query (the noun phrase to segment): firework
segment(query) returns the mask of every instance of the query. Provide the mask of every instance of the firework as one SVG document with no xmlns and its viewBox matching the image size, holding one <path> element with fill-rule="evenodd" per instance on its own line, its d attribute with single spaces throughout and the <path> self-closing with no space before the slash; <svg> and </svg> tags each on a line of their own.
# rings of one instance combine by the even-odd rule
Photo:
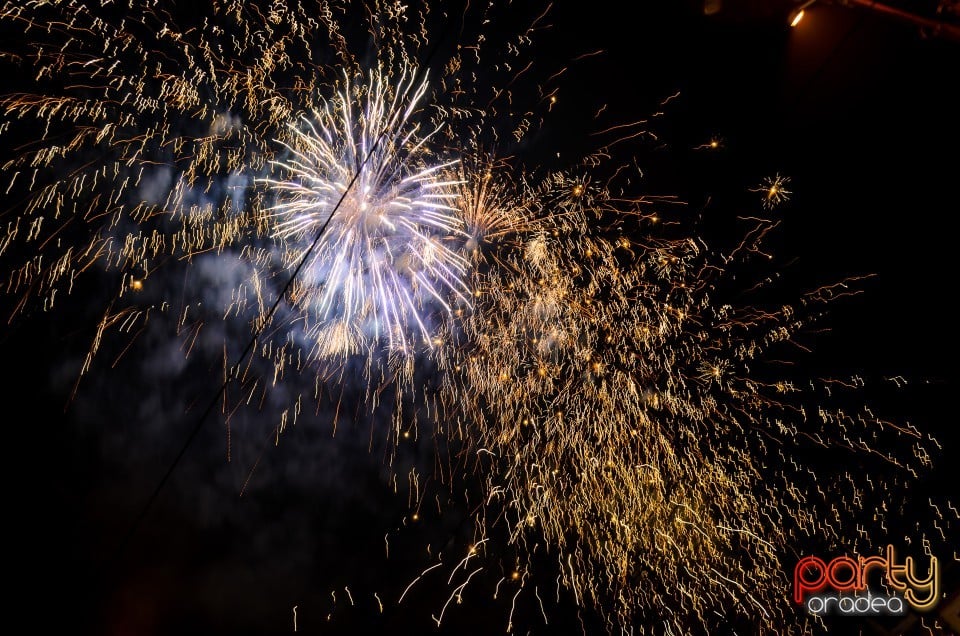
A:
<svg viewBox="0 0 960 636">
<path fill-rule="evenodd" d="M 772 177 L 766 177 L 759 186 L 751 189 L 750 192 L 762 193 L 762 204 L 765 209 L 770 210 L 774 209 L 789 200 L 792 192 L 786 188 L 790 181 L 789 177 L 785 177 L 778 174 Z"/>
<path fill-rule="evenodd" d="M 596 185 L 586 186 L 583 178 L 555 173 L 504 209 L 516 210 L 521 218 L 490 225 L 499 242 L 488 250 L 497 266 L 475 272 L 476 308 L 465 324 L 465 346 L 452 357 L 459 378 L 449 391 L 450 420 L 460 419 L 467 434 L 463 462 L 481 467 L 489 505 L 477 521 L 477 541 L 499 536 L 534 553 L 537 542 L 546 541 L 561 579 L 579 603 L 600 607 L 611 631 L 647 625 L 656 633 L 686 633 L 694 629 L 710 630 L 718 615 L 774 634 L 801 628 L 804 620 L 790 603 L 791 572 L 782 563 L 796 543 L 827 545 L 843 540 L 841 529 L 874 512 L 856 505 L 839 515 L 836 501 L 877 499 L 927 466 L 932 448 L 916 428 L 892 426 L 866 409 L 847 410 L 831 404 L 829 385 L 760 371 L 766 358 L 790 342 L 816 319 L 818 307 L 856 289 L 855 281 L 813 290 L 792 306 L 765 307 L 737 306 L 715 300 L 728 268 L 741 261 L 767 261 L 761 242 L 777 223 L 752 216 L 743 241 L 723 257 L 712 257 L 701 239 L 641 238 L 623 233 L 624 220 L 652 229 L 660 218 L 648 203 Z M 884 486 L 846 474 L 819 473 L 803 459 L 809 440 L 817 440 L 824 452 L 848 452 L 879 460 L 890 477 Z M 896 449 L 902 437 L 911 440 L 912 457 Z"/>
<path fill-rule="evenodd" d="M 428 164 L 422 159 L 437 128 L 420 137 L 411 117 L 427 89 L 427 82 L 415 83 L 416 71 L 403 71 L 395 87 L 382 72 L 371 75 L 361 94 L 364 103 L 355 109 L 349 80 L 334 102 L 292 128 L 293 144 L 286 146 L 290 156 L 272 165 L 287 176 L 286 180 L 263 180 L 279 201 L 268 209 L 274 224 L 273 236 L 285 244 L 284 256 L 291 269 L 302 260 L 321 228 L 326 228 L 300 279 L 304 291 L 295 301 L 316 318 L 317 349 L 321 355 L 356 353 L 366 336 L 375 342 L 384 337 L 390 347 L 409 354 L 415 344 L 407 335 L 412 330 L 420 341 L 432 347 L 435 331 L 422 311 L 426 303 L 436 304 L 449 316 L 454 312 L 446 297 L 452 295 L 461 303 L 468 306 L 470 292 L 464 281 L 469 262 L 458 252 L 464 241 L 461 221 L 455 206 L 457 180 L 448 177 L 455 162 Z"/>
<path fill-rule="evenodd" d="M 83 374 L 110 333 L 139 335 L 147 323 L 167 322 L 188 355 L 208 330 L 217 332 L 225 377 L 238 377 L 241 397 L 223 401 L 226 422 L 239 406 L 277 400 L 282 415 L 267 428 L 276 440 L 311 400 L 336 424 L 346 393 L 355 411 L 376 414 L 389 441 L 419 436 L 418 422 L 454 451 L 436 472 L 444 487 L 474 484 L 484 504 L 470 508 L 477 535 L 448 577 L 452 592 L 436 620 L 501 549 L 520 550 L 520 562 L 504 580 L 526 591 L 539 545 L 546 545 L 555 577 L 584 608 L 597 608 L 612 630 L 646 626 L 658 634 L 710 629 L 720 616 L 737 615 L 763 632 L 800 632 L 811 627 L 788 603 L 790 547 L 798 543 L 839 544 L 843 529 L 876 512 L 865 503 L 930 465 L 930 441 L 914 428 L 893 426 L 864 409 L 853 412 L 830 406 L 835 385 L 776 374 L 762 364 L 811 324 L 823 304 L 850 293 L 848 283 L 813 290 L 792 305 L 756 306 L 724 297 L 725 272 L 758 256 L 775 223 L 756 215 L 737 246 L 718 255 L 691 229 L 684 238 L 661 231 L 663 213 L 614 179 L 625 167 L 610 165 L 610 147 L 644 137 L 643 123 L 610 126 L 602 132 L 621 135 L 568 173 L 548 173 L 498 158 L 492 150 L 500 139 L 522 141 L 538 119 L 531 108 L 504 125 L 529 66 L 512 62 L 530 43 L 529 28 L 505 47 L 506 88 L 481 86 L 476 72 L 489 41 L 482 32 L 450 54 L 434 83 L 417 71 L 436 16 L 424 5 L 210 1 L 197 24 L 184 25 L 147 3 L 133 17 L 119 18 L 109 2 L 96 9 L 77 3 L 4 3 L 0 20 L 35 39 L 4 58 L 31 77 L 33 90 L 0 97 L 0 133 L 19 149 L 1 164 L 12 210 L 0 246 L 7 270 L 2 289 L 17 298 L 17 315 L 54 306 L 86 274 L 107 290 Z M 812 444 L 819 453 L 839 448 L 896 468 L 896 478 L 877 485 L 849 473 L 819 474 L 804 457 Z M 777 175 L 757 187 L 768 210 L 788 199 L 787 178 Z M 377 59 L 352 49 L 348 34 L 357 13 Z M 239 374 L 226 373 L 247 341 L 255 354 Z M 417 511 L 425 495 L 411 470 L 409 498 Z M 537 87 L 546 112 L 555 104 L 555 91 Z M 836 512 L 836 499 L 851 503 L 851 515 Z"/>
</svg>

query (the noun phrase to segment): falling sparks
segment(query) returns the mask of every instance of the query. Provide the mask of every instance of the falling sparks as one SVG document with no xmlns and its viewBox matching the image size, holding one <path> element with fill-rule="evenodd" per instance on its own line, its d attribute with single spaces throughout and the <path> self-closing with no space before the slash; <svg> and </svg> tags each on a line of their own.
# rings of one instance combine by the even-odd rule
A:
<svg viewBox="0 0 960 636">
<path fill-rule="evenodd" d="M 429 82 L 419 70 L 434 20 L 426 4 L 210 1 L 208 14 L 183 27 L 151 3 L 132 1 L 138 9 L 122 20 L 78 3 L 4 2 L 0 22 L 31 34 L 32 42 L 2 58 L 34 77 L 33 90 L 0 96 L 0 138 L 33 140 L 0 163 L 6 196 L 16 211 L 0 232 L 3 292 L 16 298 L 17 312 L 37 303 L 48 311 L 86 275 L 111 290 L 82 369 L 86 373 L 108 334 L 133 338 L 148 321 L 168 320 L 188 356 L 210 323 L 224 327 L 223 364 L 254 335 L 254 360 L 236 374 L 242 397 L 221 412 L 273 396 L 290 401 L 269 437 L 276 443 L 316 403 L 334 423 L 346 414 L 341 398 L 354 386 L 369 413 L 387 408 L 381 427 L 392 443 L 413 444 L 429 433 L 457 450 L 440 482 L 477 481 L 484 503 L 471 506 L 476 537 L 458 556 L 430 565 L 406 587 L 397 604 L 424 575 L 448 566 L 447 591 L 433 617 L 438 625 L 498 557 L 513 628 L 518 598 L 529 592 L 549 622 L 535 580 L 534 554 L 546 545 L 557 582 L 583 607 L 597 609 L 612 630 L 643 628 L 645 616 L 661 616 L 655 634 L 709 630 L 718 617 L 739 612 L 765 633 L 804 632 L 807 619 L 789 604 L 791 556 L 797 544 L 838 544 L 855 534 L 866 514 L 880 527 L 898 511 L 867 506 L 929 466 L 937 441 L 861 409 L 837 407 L 833 395 L 861 384 L 788 377 L 765 367 L 813 323 L 824 304 L 856 292 L 855 280 L 812 290 L 789 305 L 757 306 L 723 297 L 728 270 L 757 256 L 774 223 L 757 215 L 736 248 L 720 253 L 693 232 L 679 238 L 669 215 L 618 179 L 608 148 L 644 136 L 643 121 L 604 130 L 622 137 L 566 172 L 548 173 L 495 156 L 499 140 L 522 141 L 559 103 L 556 90 L 539 86 L 538 105 L 504 126 L 533 64 L 514 64 L 533 41 L 527 31 L 509 41 L 496 66 L 511 73 L 501 85 L 484 87 L 488 34 L 458 48 Z M 892 471 L 888 481 L 816 468 L 810 453 L 844 452 Z M 358 18 L 378 45 L 374 66 L 366 67 L 345 34 Z M 789 178 L 775 175 L 754 188 L 768 211 L 790 199 Z M 411 528 L 428 525 L 418 477 L 410 476 Z M 958 514 L 949 503 L 937 508 L 936 535 L 947 539 Z M 715 137 L 695 149 L 717 150 L 723 141 Z M 280 296 L 304 257 L 305 267 Z"/>
</svg>

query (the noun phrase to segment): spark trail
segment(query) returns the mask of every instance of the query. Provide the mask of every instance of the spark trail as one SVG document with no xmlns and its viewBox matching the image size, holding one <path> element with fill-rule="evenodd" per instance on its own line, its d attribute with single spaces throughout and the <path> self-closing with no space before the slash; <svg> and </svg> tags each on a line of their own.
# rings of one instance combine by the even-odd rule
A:
<svg viewBox="0 0 960 636">
<path fill-rule="evenodd" d="M 265 430 L 274 442 L 312 410 L 327 423 L 371 417 L 390 444 L 422 434 L 448 450 L 432 476 L 446 489 L 473 488 L 469 520 L 477 535 L 461 557 L 428 563 L 423 573 L 448 571 L 449 595 L 439 600 L 437 622 L 508 551 L 521 557 L 496 587 L 510 589 L 509 626 L 524 593 L 547 615 L 536 580 L 557 579 L 583 609 L 600 612 L 610 629 L 672 634 L 711 629 L 731 617 L 763 633 L 803 633 L 816 623 L 788 604 L 794 546 L 865 547 L 884 540 L 851 530 L 897 516 L 900 507 L 883 503 L 933 463 L 936 443 L 917 429 L 838 404 L 835 395 L 862 383 L 792 377 L 765 364 L 795 354 L 794 346 L 827 304 L 857 291 L 855 279 L 815 289 L 788 304 L 753 304 L 724 296 L 728 272 L 742 267 L 762 279 L 769 259 L 763 242 L 777 225 L 758 211 L 733 249 L 720 252 L 682 220 L 665 229 L 664 212 L 615 177 L 629 170 L 611 158 L 644 139 L 644 122 L 606 127 L 601 133 L 621 135 L 565 173 L 550 173 L 497 155 L 496 148 L 525 141 L 551 111 L 563 69 L 538 84 L 534 35 L 548 13 L 533 14 L 529 27 L 505 39 L 485 31 L 508 6 L 473 7 L 465 18 L 445 3 L 267 1 L 131 2 L 132 6 L 37 1 L 2 3 L 3 53 L 0 59 L 23 88 L 0 97 L 4 205 L 0 287 L 12 300 L 14 318 L 58 309 L 88 279 L 96 289 L 95 335 L 79 374 L 91 373 L 104 344 L 119 339 L 119 358 L 143 333 L 174 339 L 181 355 L 228 361 L 255 332 L 263 334 L 221 408 L 227 431 L 237 410 L 273 404 Z M 461 38 L 428 83 L 414 80 L 419 55 L 440 26 L 462 17 Z M 934 532 L 918 524 L 918 542 L 931 552 L 955 533 L 956 509 L 940 504 Z M 267 312 L 321 225 L 329 229 L 275 316 Z M 852 470 L 826 470 L 810 459 L 817 455 L 885 470 L 883 482 Z M 763 208 L 787 201 L 786 178 L 778 176 L 757 187 Z M 411 509 L 419 510 L 428 494 L 416 469 L 407 478 Z M 536 571 L 545 545 L 550 573 Z"/>
</svg>

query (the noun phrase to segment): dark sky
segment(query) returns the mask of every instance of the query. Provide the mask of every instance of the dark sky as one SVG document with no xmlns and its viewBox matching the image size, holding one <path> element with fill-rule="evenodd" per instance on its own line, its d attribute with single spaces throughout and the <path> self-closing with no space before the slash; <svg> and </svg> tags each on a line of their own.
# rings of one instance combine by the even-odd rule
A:
<svg viewBox="0 0 960 636">
<path fill-rule="evenodd" d="M 793 196 L 778 212 L 784 220 L 774 242 L 784 295 L 849 276 L 873 274 L 860 295 L 833 306 L 805 364 L 814 373 L 906 376 L 912 386 L 884 406 L 941 437 L 945 458 L 960 455 L 953 431 L 956 351 L 955 304 L 957 184 L 960 179 L 960 42 L 924 38 L 915 28 L 847 8 L 817 5 L 797 30 L 786 29 L 781 13 L 736 5 L 710 18 L 684 3 L 652 2 L 628 9 L 623 2 L 556 3 L 536 50 L 541 71 L 570 67 L 556 84 L 558 100 L 540 131 L 515 152 L 523 162 L 567 168 L 595 143 L 590 135 L 606 124 L 649 118 L 658 139 L 638 142 L 634 155 L 645 176 L 638 187 L 649 194 L 679 196 L 703 214 L 703 228 L 723 242 L 725 219 L 755 202 L 747 190 L 776 173 L 790 177 Z M 425 581 L 403 606 L 378 615 L 371 593 L 391 599 L 428 564 L 423 545 L 462 546 L 471 537 L 467 512 L 453 508 L 441 519 L 427 512 L 416 530 L 403 527 L 407 504 L 391 494 L 381 445 L 368 452 L 369 421 L 341 430 L 333 441 L 322 424 L 306 418 L 275 448 L 250 421 L 238 423 L 232 461 L 226 464 L 224 430 L 216 422 L 203 430 L 124 551 L 119 547 L 128 528 L 196 420 L 170 417 L 213 393 L 217 369 L 194 362 L 177 371 L 138 372 L 166 350 L 145 346 L 111 370 L 105 361 L 69 400 L 77 362 L 92 334 L 84 292 L 97 296 L 93 287 L 64 302 L 61 310 L 14 321 L 0 332 L 7 373 L 0 389 L 4 412 L 9 498 L 4 514 L 11 585 L 18 590 L 12 608 L 32 630 L 81 634 L 290 633 L 295 605 L 302 633 L 438 633 L 431 619 L 450 594 L 443 580 Z M 442 634 L 502 633 L 510 601 L 471 593 L 449 612 Z M 534 607 L 518 608 L 519 624 L 542 633 L 578 633 L 579 621 L 564 597 L 544 632 Z M 915 494 L 956 494 L 956 474 L 943 460 Z M 430 465 L 430 447 L 404 449 L 400 462 Z M 722 141 L 717 151 L 693 150 L 713 138 Z M 254 463 L 258 467 L 243 498 L 238 495 Z M 384 560 L 384 535 L 390 532 L 391 560 Z M 577 61 L 580 55 L 603 49 L 604 54 Z M 478 583 L 488 590 L 500 573 Z M 345 585 L 355 594 L 356 608 L 346 598 Z M 600 121 L 592 114 L 608 105 Z"/>
</svg>

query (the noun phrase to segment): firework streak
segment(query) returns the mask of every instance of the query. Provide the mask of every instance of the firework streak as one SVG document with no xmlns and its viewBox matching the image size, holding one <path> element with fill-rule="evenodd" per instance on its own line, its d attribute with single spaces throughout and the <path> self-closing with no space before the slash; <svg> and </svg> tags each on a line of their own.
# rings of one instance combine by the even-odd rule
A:
<svg viewBox="0 0 960 636">
<path fill-rule="evenodd" d="M 441 561 L 457 599 L 476 572 L 467 562 L 496 563 L 498 545 L 522 554 L 510 585 L 527 594 L 536 550 L 545 544 L 555 579 L 584 608 L 597 610 L 611 629 L 686 634 L 741 617 L 764 633 L 802 632 L 817 623 L 790 603 L 796 544 L 867 551 L 887 540 L 857 530 L 898 511 L 870 507 L 930 465 L 935 442 L 915 428 L 835 405 L 831 396 L 858 385 L 776 375 L 763 361 L 780 355 L 827 303 L 856 291 L 851 281 L 810 291 L 791 305 L 754 306 L 723 301 L 726 271 L 738 264 L 767 263 L 762 241 L 777 224 L 759 215 L 749 220 L 740 243 L 720 254 L 694 233 L 667 236 L 656 204 L 617 184 L 607 152 L 593 154 L 568 173 L 550 173 L 495 158 L 496 144 L 520 141 L 537 125 L 539 107 L 519 108 L 532 28 L 504 41 L 468 24 L 430 78 L 419 63 L 453 6 L 221 0 L 123 4 L 16 0 L 0 7 L 2 33 L 21 33 L 1 58 L 28 89 L 0 97 L 0 135 L 14 151 L 3 156 L 2 288 L 20 316 L 56 308 L 85 275 L 106 291 L 82 377 L 109 335 L 134 341 L 151 320 L 170 324 L 186 355 L 218 324 L 225 368 L 255 335 L 255 353 L 239 373 L 239 403 L 256 404 L 282 387 L 292 396 L 274 432 L 279 437 L 308 401 L 337 403 L 354 395 L 369 411 L 389 405 L 382 435 L 396 442 L 418 417 L 452 449 L 439 478 L 479 483 L 482 505 L 473 508 L 476 538 L 463 560 Z M 815 469 L 809 456 L 840 451 L 891 473 L 882 483 L 860 471 Z M 942 506 L 930 531 L 915 538 L 930 555 L 957 523 L 955 508 Z M 777 176 L 758 187 L 764 209 L 786 202 L 788 178 Z M 204 288 L 176 282 L 200 275 L 212 260 L 233 273 Z M 485 86 L 476 71 L 487 66 L 504 75 L 503 83 Z M 302 260 L 306 263 L 274 313 L 270 308 Z M 411 506 L 418 510 L 425 493 L 411 485 Z M 535 98 L 552 104 L 545 81 Z M 358 40 L 372 43 L 373 53 L 352 48 Z M 487 7 L 475 16 L 478 25 L 488 23 Z M 618 144 L 637 136 L 628 128 Z"/>
</svg>

